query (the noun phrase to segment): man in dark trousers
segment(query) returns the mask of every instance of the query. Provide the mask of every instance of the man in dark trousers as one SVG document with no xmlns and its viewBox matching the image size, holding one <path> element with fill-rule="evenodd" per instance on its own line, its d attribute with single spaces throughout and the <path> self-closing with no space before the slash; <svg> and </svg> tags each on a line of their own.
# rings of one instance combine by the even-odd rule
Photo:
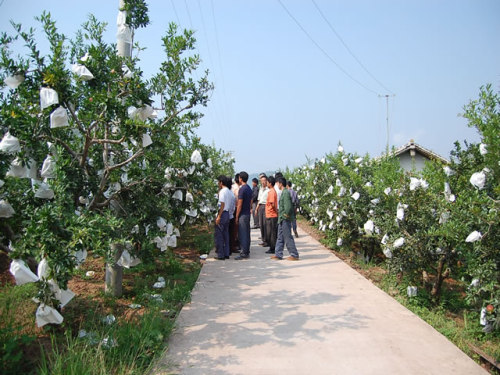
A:
<svg viewBox="0 0 500 375">
<path fill-rule="evenodd" d="M 283 259 L 283 252 L 285 244 L 290 256 L 285 259 L 292 261 L 299 261 L 299 255 L 291 232 L 292 222 L 295 216 L 292 202 L 289 191 L 286 188 L 286 179 L 280 176 L 277 180 L 277 184 L 282 193 L 279 200 L 278 221 L 278 236 L 274 254 L 270 259 L 279 260 Z"/>
<path fill-rule="evenodd" d="M 230 251 L 229 246 L 229 234 L 228 230 L 229 218 L 229 211 L 231 208 L 233 198 L 232 193 L 228 188 L 228 178 L 222 175 L 218 177 L 218 185 L 219 189 L 218 198 L 218 205 L 219 207 L 215 223 L 215 232 L 214 234 L 215 238 L 216 254 L 215 259 L 220 260 L 224 260 L 229 258 Z"/>
<path fill-rule="evenodd" d="M 256 211 L 256 209 L 258 205 L 258 197 L 259 193 L 258 180 L 257 178 L 253 178 L 252 181 L 252 209 L 253 225 L 253 229 L 255 229 L 259 228 L 259 220 Z"/>
<path fill-rule="evenodd" d="M 235 257 L 235 260 L 239 260 L 248 258 L 250 254 L 250 216 L 252 204 L 252 190 L 247 183 L 249 174 L 243 171 L 239 173 L 239 181 L 240 185 L 238 195 L 237 206 L 236 210 L 235 223 L 238 230 L 238 236 L 241 248 L 240 256 Z"/>
</svg>

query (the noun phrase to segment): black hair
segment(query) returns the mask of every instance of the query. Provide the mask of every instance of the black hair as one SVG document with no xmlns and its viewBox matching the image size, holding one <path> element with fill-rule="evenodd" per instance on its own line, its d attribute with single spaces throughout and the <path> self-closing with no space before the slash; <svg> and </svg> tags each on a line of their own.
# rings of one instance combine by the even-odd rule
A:
<svg viewBox="0 0 500 375">
<path fill-rule="evenodd" d="M 277 178 L 282 177 L 283 177 L 283 174 L 280 172 L 276 172 L 274 177 L 277 179 Z"/>
<path fill-rule="evenodd" d="M 285 178 L 283 177 L 278 177 L 276 180 L 276 182 L 278 182 L 285 186 L 286 186 L 286 182 L 287 183 Z"/>
<path fill-rule="evenodd" d="M 225 182 L 224 180 L 223 185 L 227 187 L 227 188 L 231 188 L 232 182 L 231 178 L 227 176 L 225 178 Z"/>
<path fill-rule="evenodd" d="M 239 183 L 240 174 L 238 173 L 237 172 L 234 178 L 234 180 L 238 185 Z"/>
<path fill-rule="evenodd" d="M 252 181 L 253 182 L 258 184 L 258 179 L 257 178 L 253 178 Z"/>
<path fill-rule="evenodd" d="M 286 184 L 288 187 L 292 187 L 292 183 L 289 179 Z"/>
<path fill-rule="evenodd" d="M 249 176 L 247 172 L 245 172 L 243 171 L 239 173 L 239 177 L 243 180 L 244 183 L 247 183 Z"/>
<path fill-rule="evenodd" d="M 270 177 L 267 177 L 268 182 L 273 186 L 275 185 L 275 178 L 272 176 L 268 176 Z"/>
</svg>

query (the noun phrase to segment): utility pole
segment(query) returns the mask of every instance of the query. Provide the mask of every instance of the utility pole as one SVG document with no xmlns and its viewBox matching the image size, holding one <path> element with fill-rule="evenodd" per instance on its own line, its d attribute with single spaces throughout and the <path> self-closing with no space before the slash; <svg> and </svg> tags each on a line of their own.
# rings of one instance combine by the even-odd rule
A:
<svg viewBox="0 0 500 375">
<path fill-rule="evenodd" d="M 389 97 L 395 97 L 395 94 L 391 95 L 387 94 L 385 95 L 377 95 L 380 97 L 385 97 L 386 99 L 386 154 L 388 157 L 389 153 L 389 108 Z"/>
</svg>

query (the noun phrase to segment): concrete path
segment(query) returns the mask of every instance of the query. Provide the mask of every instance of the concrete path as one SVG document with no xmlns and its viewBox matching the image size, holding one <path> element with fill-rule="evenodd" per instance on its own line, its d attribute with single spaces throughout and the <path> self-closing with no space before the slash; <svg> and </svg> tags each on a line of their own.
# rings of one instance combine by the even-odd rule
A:
<svg viewBox="0 0 500 375">
<path fill-rule="evenodd" d="M 192 302 L 183 308 L 176 322 L 177 327 L 169 342 L 169 348 L 154 370 L 153 374 L 249 374 L 253 375 L 268 374 L 385 374 L 423 374 L 486 375 L 485 371 L 438 332 L 344 263 L 307 234 L 299 230 L 300 237 L 296 242 L 301 258 L 298 262 L 270 260 L 258 243 L 259 230 L 252 230 L 251 258 L 243 261 L 230 260 L 220 261 L 209 259 L 203 267 L 192 295 Z"/>
</svg>

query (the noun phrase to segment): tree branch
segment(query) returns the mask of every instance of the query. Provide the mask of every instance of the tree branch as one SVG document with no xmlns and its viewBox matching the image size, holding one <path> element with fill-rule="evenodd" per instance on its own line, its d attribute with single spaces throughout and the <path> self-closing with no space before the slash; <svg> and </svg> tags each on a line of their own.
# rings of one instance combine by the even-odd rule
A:
<svg viewBox="0 0 500 375">
<path fill-rule="evenodd" d="M 125 139 L 127 138 L 123 137 L 122 138 L 118 140 L 104 139 L 98 139 L 94 138 L 90 141 L 92 145 L 93 144 L 120 144 L 125 141 Z"/>
<path fill-rule="evenodd" d="M 177 116 L 184 111 L 193 107 L 193 106 L 194 105 L 190 104 L 185 107 L 175 112 L 165 120 L 162 122 L 161 126 L 165 126 L 170 120 Z"/>
<path fill-rule="evenodd" d="M 126 160 L 118 164 L 114 164 L 116 165 L 106 167 L 106 171 L 108 172 L 112 172 L 111 171 L 122 167 L 128 164 L 140 156 L 142 156 L 145 150 L 141 149 L 140 150 L 136 152 L 136 153 Z"/>
</svg>

